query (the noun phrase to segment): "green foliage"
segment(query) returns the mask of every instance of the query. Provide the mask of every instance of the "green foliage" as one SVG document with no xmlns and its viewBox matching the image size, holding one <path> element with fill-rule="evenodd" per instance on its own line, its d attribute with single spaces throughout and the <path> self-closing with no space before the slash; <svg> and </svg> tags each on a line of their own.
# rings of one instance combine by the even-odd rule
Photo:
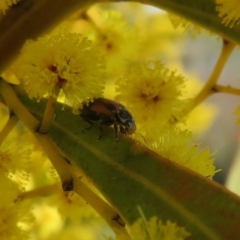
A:
<svg viewBox="0 0 240 240">
<path fill-rule="evenodd" d="M 98 125 L 94 126 L 89 132 L 82 132 L 82 130 L 87 124 L 78 115 L 74 115 L 71 109 L 65 106 L 63 111 L 63 106 L 58 102 L 55 119 L 50 131 L 49 135 L 71 161 L 75 165 L 88 177 L 123 218 L 127 224 L 133 224 L 140 216 L 138 209 L 140 207 L 148 220 L 155 215 L 164 222 L 171 218 L 179 225 L 184 227 L 191 235 L 188 239 L 200 240 L 205 239 L 236 239 L 240 238 L 240 233 L 237 231 L 240 213 L 240 199 L 225 188 L 202 176 L 181 166 L 161 157 L 140 144 L 129 138 L 120 135 L 119 141 L 114 141 L 114 130 L 108 128 L 104 129 L 104 137 L 98 142 L 99 129 Z M 42 118 L 43 113 L 46 102 L 42 100 L 40 103 L 33 102 L 24 95 L 20 95 L 21 100 L 38 119 Z"/>
<path fill-rule="evenodd" d="M 218 13 L 216 10 L 216 4 L 214 0 L 199 0 L 195 1 L 189 0 L 180 0 L 182 1 L 176 0 L 152 0 L 147 3 L 149 4 L 161 8 L 174 13 L 184 18 L 189 20 L 194 23 L 199 25 L 206 29 L 219 35 L 225 39 L 230 40 L 237 43 L 240 43 L 240 38 L 239 34 L 240 26 L 236 24 L 230 28 L 222 24 L 222 19 L 218 17 Z"/>
</svg>

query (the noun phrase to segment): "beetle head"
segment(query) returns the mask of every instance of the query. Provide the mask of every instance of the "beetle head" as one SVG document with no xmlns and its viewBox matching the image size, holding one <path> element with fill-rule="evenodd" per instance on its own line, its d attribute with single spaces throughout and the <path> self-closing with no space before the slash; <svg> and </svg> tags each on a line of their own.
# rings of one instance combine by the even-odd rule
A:
<svg viewBox="0 0 240 240">
<path fill-rule="evenodd" d="M 133 120 L 129 120 L 124 123 L 126 133 L 129 134 L 133 134 L 136 130 L 136 126 L 134 120 L 132 119 Z"/>
<path fill-rule="evenodd" d="M 120 131 L 125 134 L 132 134 L 136 131 L 136 127 L 135 122 L 131 114 L 124 108 L 120 110 L 119 110 L 117 114 L 118 118 L 118 120 L 120 127 Z"/>
</svg>

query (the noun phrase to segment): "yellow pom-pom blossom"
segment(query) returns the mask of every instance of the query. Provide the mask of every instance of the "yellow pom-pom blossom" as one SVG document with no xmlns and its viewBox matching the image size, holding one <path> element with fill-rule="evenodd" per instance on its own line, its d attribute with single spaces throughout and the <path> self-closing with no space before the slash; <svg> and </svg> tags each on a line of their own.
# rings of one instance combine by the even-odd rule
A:
<svg viewBox="0 0 240 240">
<path fill-rule="evenodd" d="M 185 19 L 178 16 L 174 14 L 170 13 L 168 14 L 171 21 L 174 28 L 179 29 L 183 29 L 185 32 L 190 33 L 190 36 L 195 39 L 196 38 L 201 34 L 205 36 L 209 36 L 213 35 L 213 34 L 205 29 L 204 29 L 198 25 L 192 22 L 185 20 Z"/>
<path fill-rule="evenodd" d="M 67 219 L 77 223 L 82 217 L 84 217 L 88 218 L 89 216 L 94 217 L 96 217 L 96 214 L 86 202 L 82 199 L 75 193 L 70 191 L 71 192 L 63 192 L 61 188 L 61 186 L 59 186 L 59 190 L 58 194 L 52 196 L 47 199 L 47 201 L 48 205 L 53 206 L 57 208 L 59 213 L 63 219 Z"/>
<path fill-rule="evenodd" d="M 102 18 L 96 23 L 99 31 L 96 37 L 96 45 L 102 52 L 102 53 L 106 55 L 106 61 L 108 73 L 113 73 L 114 75 L 121 72 L 125 66 L 126 60 L 134 60 L 139 53 L 140 47 L 140 39 L 138 30 L 135 26 L 131 25 L 123 15 L 116 11 L 112 10 L 110 11 L 106 11 L 102 12 Z"/>
<path fill-rule="evenodd" d="M 16 200 L 18 196 L 19 196 L 21 192 L 18 185 L 5 175 L 0 172 L 0 180 L 2 185 L 0 189 L 1 199 L 0 197 L 0 202 L 2 206 L 10 206 L 13 204 L 14 200 Z"/>
<path fill-rule="evenodd" d="M 33 222 L 33 217 L 29 211 L 29 207 L 25 204 L 19 203 L 14 203 L 14 201 L 20 193 L 19 189 L 16 183 L 12 181 L 4 175 L 0 173 L 0 179 L 1 183 L 0 194 L 1 198 L 0 199 L 0 240 L 6 240 L 13 239 L 22 240 L 29 239 L 29 232 L 25 231 L 21 224 L 26 224 L 30 227 Z"/>
<path fill-rule="evenodd" d="M 168 15 L 160 10 L 160 12 L 142 10 L 144 11 L 135 11 L 135 18 L 137 18 L 135 24 L 140 28 L 142 38 L 141 42 L 144 47 L 141 50 L 137 61 L 142 61 L 142 59 L 155 59 L 159 58 L 159 56 L 167 62 L 174 62 L 178 61 L 181 56 L 181 52 L 183 47 L 183 41 L 186 36 L 182 34 L 182 32 L 178 30 L 174 29 L 169 19 Z"/>
<path fill-rule="evenodd" d="M 4 173 L 7 177 L 8 176 L 18 183 L 18 184 L 22 189 L 23 190 L 28 181 L 28 180 L 30 176 L 29 169 L 31 161 L 31 155 L 32 149 L 31 151 L 32 146 L 28 146 L 24 147 L 23 146 L 19 146 L 16 141 L 17 139 L 10 138 L 9 140 L 3 142 L 3 143 L 0 148 L 0 175 Z"/>
<path fill-rule="evenodd" d="M 60 88 L 63 92 L 66 98 L 70 103 L 74 109 L 78 109 L 83 101 L 90 100 L 95 97 L 99 97 L 103 94 L 103 90 L 105 79 L 104 64 L 103 57 L 97 54 L 95 50 L 91 46 L 91 41 L 79 34 L 56 34 L 39 38 L 36 42 L 30 41 L 26 44 L 22 50 L 22 53 L 16 67 L 16 72 L 19 79 L 23 82 L 24 86 L 30 97 L 35 97 L 39 99 L 45 96 L 56 96 L 56 89 Z"/>
<path fill-rule="evenodd" d="M 219 13 L 219 17 L 222 18 L 222 23 L 227 26 L 233 27 L 234 23 L 235 23 L 239 24 L 240 18 L 240 1 L 238 0 L 217 0 L 215 1 L 217 6 L 216 9 Z"/>
<path fill-rule="evenodd" d="M 167 221 L 165 225 L 161 220 L 157 219 L 157 217 L 152 217 L 150 220 L 146 221 L 146 219 L 141 218 L 133 224 L 130 228 L 131 235 L 133 240 L 183 240 L 187 238 L 187 237 L 191 235 L 184 227 L 180 227 L 175 223 L 168 221 Z"/>
<path fill-rule="evenodd" d="M 52 235 L 56 232 L 57 232 L 61 230 L 64 224 L 60 215 L 55 207 L 52 207 L 46 204 L 46 202 L 41 199 L 39 204 L 35 201 L 34 209 L 33 210 L 33 214 L 35 218 L 36 223 L 34 227 L 34 232 L 38 234 L 35 235 L 37 235 L 35 239 L 39 239 L 46 240 Z"/>
<path fill-rule="evenodd" d="M 0 10 L 1 10 L 5 13 L 6 10 L 14 4 L 15 4 L 19 1 L 17 0 L 0 0 Z"/>
<path fill-rule="evenodd" d="M 51 234 L 51 236 L 45 240 L 64 240 L 68 239 L 75 240 L 93 240 L 104 239 L 104 234 L 102 233 L 99 234 L 98 231 L 100 227 L 95 224 L 89 225 L 91 224 L 86 224 L 84 220 L 82 226 L 81 224 L 75 225 L 70 224 L 66 224 L 66 227 L 62 229 L 59 232 Z"/>
<path fill-rule="evenodd" d="M 160 129 L 173 117 L 181 119 L 181 110 L 188 104 L 189 100 L 182 99 L 182 90 L 185 84 L 185 80 L 181 75 L 177 75 L 175 71 L 169 71 L 160 61 L 155 61 L 133 66 L 128 71 L 117 83 L 117 100 L 125 103 L 127 107 L 133 115 L 138 125 L 143 125 L 145 129 L 153 128 Z"/>
<path fill-rule="evenodd" d="M 217 171 L 213 163 L 214 162 L 213 153 L 210 152 L 208 148 L 200 150 L 198 145 L 191 143 L 191 136 L 190 132 L 180 130 L 176 128 L 170 127 L 161 132 L 161 136 L 155 142 L 151 142 L 148 146 L 149 147 L 163 157 L 182 165 L 193 170 L 193 171 L 197 172 L 202 175 L 207 177 L 212 178 Z"/>
</svg>

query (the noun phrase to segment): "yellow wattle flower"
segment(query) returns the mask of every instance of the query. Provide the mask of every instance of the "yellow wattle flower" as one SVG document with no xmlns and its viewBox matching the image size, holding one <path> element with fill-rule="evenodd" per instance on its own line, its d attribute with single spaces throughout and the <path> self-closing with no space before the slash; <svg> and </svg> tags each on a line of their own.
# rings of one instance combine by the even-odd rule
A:
<svg viewBox="0 0 240 240">
<path fill-rule="evenodd" d="M 184 131 L 170 126 L 169 128 L 165 128 L 165 130 L 162 130 L 161 135 L 155 140 L 149 141 L 148 146 L 149 147 L 163 157 L 175 162 L 188 168 L 202 175 L 207 177 L 212 178 L 217 171 L 214 165 L 214 154 L 210 152 L 208 148 L 200 149 L 198 145 L 192 143 L 191 134 L 189 131 Z"/>
<path fill-rule="evenodd" d="M 70 191 L 71 192 L 63 192 L 61 188 L 61 185 L 59 183 L 59 188 L 57 194 L 55 194 L 51 196 L 47 199 L 47 204 L 51 206 L 56 207 L 63 220 L 71 220 L 72 223 L 79 223 L 79 219 L 84 218 L 90 218 L 88 217 L 94 218 L 98 217 L 98 216 L 90 206 L 78 195 L 74 192 Z"/>
<path fill-rule="evenodd" d="M 7 176 L 11 178 L 24 190 L 25 187 L 29 179 L 30 175 L 31 154 L 32 150 L 32 146 L 22 146 L 24 145 L 19 146 L 18 140 L 16 137 L 15 139 L 11 137 L 0 146 L 0 175 L 4 173 Z"/>
<path fill-rule="evenodd" d="M 195 24 L 192 22 L 185 20 L 185 19 L 178 16 L 174 14 L 170 13 L 168 15 L 171 22 L 174 27 L 174 28 L 179 29 L 181 28 L 185 32 L 189 33 L 191 37 L 195 39 L 198 35 L 210 36 L 214 34 L 210 32 L 196 24 Z M 215 34 L 214 36 L 216 36 Z"/>
<path fill-rule="evenodd" d="M 128 22 L 126 17 L 119 12 L 112 10 L 100 12 L 102 16 L 101 21 L 97 22 L 96 25 L 98 30 L 96 33 L 96 38 L 95 43 L 97 48 L 105 55 L 106 59 L 106 65 L 108 73 L 114 76 L 115 75 L 122 72 L 126 66 L 126 60 L 135 60 L 136 56 L 139 52 L 140 48 L 140 38 L 138 30 L 136 26 L 132 25 Z"/>
<path fill-rule="evenodd" d="M 22 224 L 28 224 L 28 230 L 33 222 L 33 218 L 28 205 L 21 203 L 16 203 L 14 202 L 20 194 L 20 191 L 17 184 L 7 177 L 4 174 L 0 173 L 0 180 L 1 184 L 0 193 L 1 198 L 0 199 L 0 235 L 1 240 L 6 240 L 13 239 L 22 240 L 29 239 L 29 232 L 20 225 Z"/>
<path fill-rule="evenodd" d="M 182 110 L 190 101 L 182 98 L 182 91 L 185 85 L 185 80 L 183 76 L 177 75 L 175 71 L 171 71 L 166 68 L 163 63 L 156 61 L 154 62 L 148 62 L 132 66 L 117 83 L 117 100 L 124 103 L 133 115 L 138 125 L 143 125 L 145 129 L 153 128 L 160 129 L 174 117 L 175 118 L 181 119 L 182 115 Z"/>
<path fill-rule="evenodd" d="M 227 26 L 232 27 L 233 27 L 234 23 L 239 24 L 240 20 L 240 4 L 239 0 L 216 0 L 216 9 L 219 13 L 219 17 L 222 18 L 222 23 Z"/>
<path fill-rule="evenodd" d="M 136 221 L 133 225 L 128 228 L 130 228 L 130 232 L 133 240 L 182 240 L 187 239 L 187 237 L 191 235 L 187 230 L 183 227 L 178 226 L 177 224 L 170 221 L 168 221 L 164 224 L 161 220 L 157 219 L 157 217 L 153 217 L 147 221 L 146 220 L 145 218 L 141 218 Z"/>
<path fill-rule="evenodd" d="M 89 102 L 92 98 L 102 96 L 106 76 L 104 70 L 104 58 L 98 54 L 92 46 L 91 41 L 79 34 L 62 34 L 56 34 L 39 38 L 36 42 L 30 41 L 23 47 L 21 56 L 15 66 L 16 74 L 22 82 L 30 97 L 34 97 L 39 99 L 45 96 L 56 96 L 56 89 L 61 89 L 65 97 L 70 103 L 75 110 L 79 108 L 82 102 L 88 100 Z"/>
</svg>

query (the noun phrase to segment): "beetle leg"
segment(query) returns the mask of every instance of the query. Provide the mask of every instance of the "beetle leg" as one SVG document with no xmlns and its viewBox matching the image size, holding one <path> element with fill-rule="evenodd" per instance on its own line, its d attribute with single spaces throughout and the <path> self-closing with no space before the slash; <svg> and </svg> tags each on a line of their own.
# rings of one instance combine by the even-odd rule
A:
<svg viewBox="0 0 240 240">
<path fill-rule="evenodd" d="M 101 121 L 99 126 L 100 130 L 100 134 L 98 138 L 96 139 L 99 140 L 102 138 L 103 132 L 103 127 L 102 129 L 103 122 Z"/>
<path fill-rule="evenodd" d="M 85 119 L 83 119 L 91 125 L 86 128 L 81 131 L 83 132 L 87 131 L 91 128 L 93 128 L 91 127 L 95 124 L 94 123 L 88 120 Z"/>
<path fill-rule="evenodd" d="M 120 132 L 124 134 L 126 134 L 126 130 L 121 124 L 120 126 Z"/>
<path fill-rule="evenodd" d="M 115 133 L 115 139 L 118 140 L 118 123 L 116 119 L 114 117 L 113 121 Z"/>
<path fill-rule="evenodd" d="M 118 123 L 116 119 L 114 119 L 116 118 L 112 119 L 114 127 L 115 133 L 115 139 L 118 140 Z M 102 138 L 103 134 L 103 127 L 101 126 L 106 125 L 110 125 L 105 123 L 107 122 L 101 121 L 99 126 L 100 130 L 100 134 L 97 140 L 100 140 Z"/>
</svg>

